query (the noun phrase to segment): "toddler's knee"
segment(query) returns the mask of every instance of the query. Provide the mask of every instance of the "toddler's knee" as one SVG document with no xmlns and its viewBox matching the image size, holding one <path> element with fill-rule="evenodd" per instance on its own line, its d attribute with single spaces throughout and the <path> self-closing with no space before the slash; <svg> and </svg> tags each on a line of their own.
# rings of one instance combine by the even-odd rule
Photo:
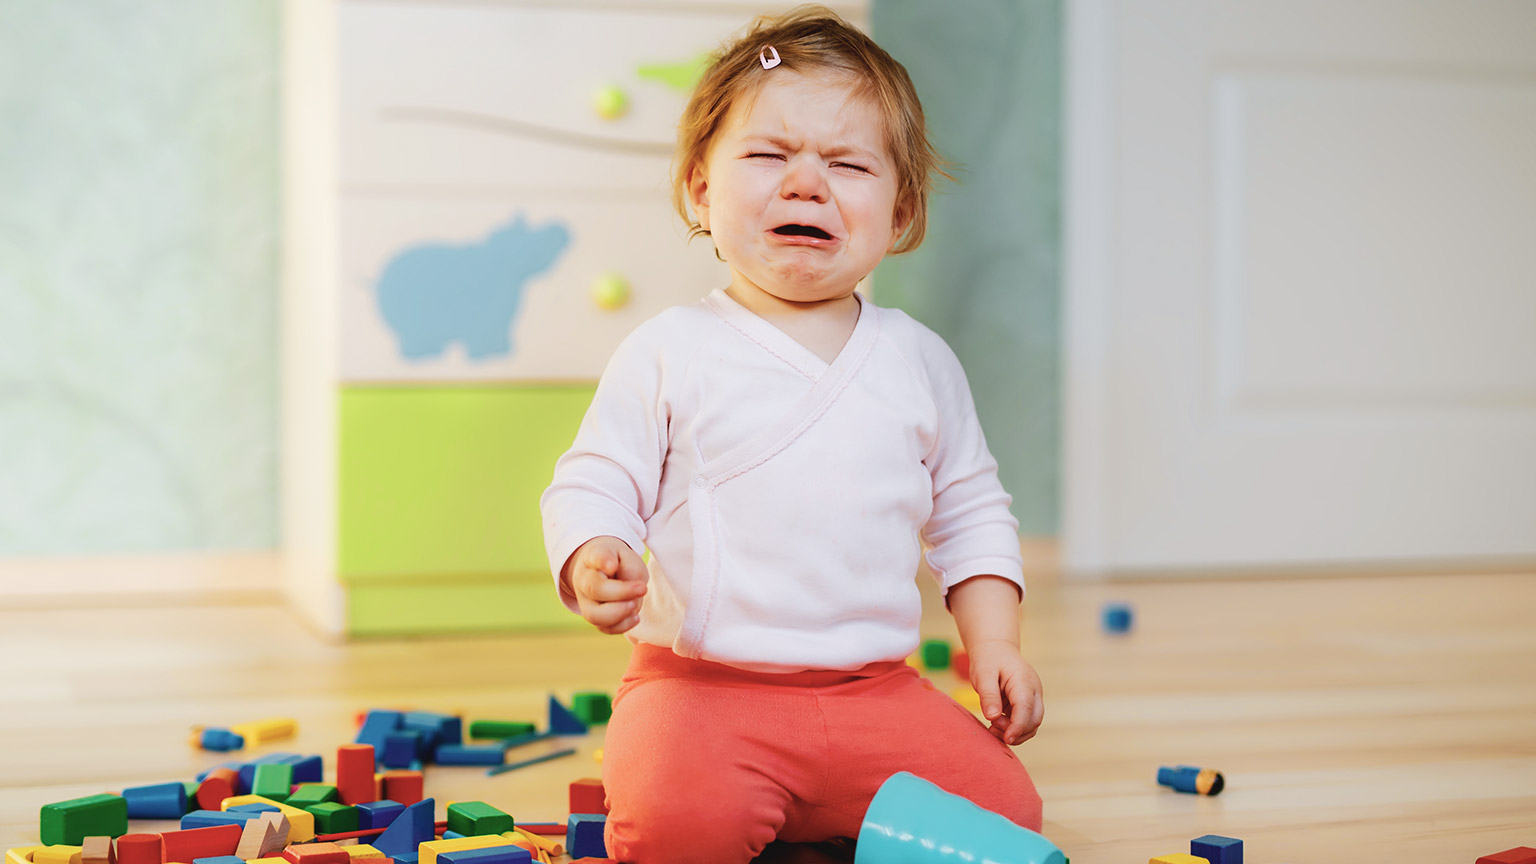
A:
<svg viewBox="0 0 1536 864">
<path fill-rule="evenodd" d="M 660 813 L 652 812 L 633 819 L 611 814 L 605 828 L 605 843 L 609 857 L 626 864 L 747 864 L 759 855 L 776 834 L 775 828 L 760 821 L 748 818 L 735 819 L 718 812 L 679 809 Z"/>
</svg>

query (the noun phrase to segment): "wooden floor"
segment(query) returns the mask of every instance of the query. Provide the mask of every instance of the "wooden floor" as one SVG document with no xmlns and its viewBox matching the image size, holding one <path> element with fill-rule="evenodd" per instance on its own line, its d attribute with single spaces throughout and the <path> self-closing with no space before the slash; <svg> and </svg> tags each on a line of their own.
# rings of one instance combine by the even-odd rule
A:
<svg viewBox="0 0 1536 864">
<path fill-rule="evenodd" d="M 1046 799 L 1046 833 L 1078 864 L 1133 862 L 1188 849 L 1189 838 L 1211 832 L 1243 838 L 1248 862 L 1461 862 L 1518 845 L 1536 846 L 1536 573 L 1099 583 L 1034 582 L 1029 600 L 1024 645 L 1045 680 L 1048 712 L 1040 736 L 1018 749 Z M 268 749 L 327 754 L 352 737 L 354 714 L 372 707 L 410 707 L 482 717 L 543 720 L 545 693 L 613 688 L 626 660 L 626 642 L 594 633 L 327 644 L 276 603 L 243 596 L 223 605 L 179 605 L 115 600 L 105 608 L 33 598 L 0 609 L 0 847 L 35 844 L 40 805 L 137 784 L 187 779 L 227 757 L 189 749 L 185 737 L 193 724 L 230 725 L 281 714 L 299 719 L 299 737 Z M 567 783 L 595 773 L 598 734 L 580 742 L 580 754 L 491 779 L 474 768 L 429 767 L 426 788 L 438 801 L 483 799 L 526 821 L 563 820 Z M 1155 785 L 1157 766 L 1183 763 L 1224 771 L 1228 790 L 1214 798 L 1183 795 Z M 1118 638 L 1100 632 L 1099 609 L 1109 599 L 1133 603 L 1137 617 L 1134 633 Z M 948 620 L 931 609 L 927 635 L 954 636 Z M 934 677 L 947 690 L 956 682 L 945 672 Z M 547 742 L 516 752 L 535 756 Z"/>
</svg>

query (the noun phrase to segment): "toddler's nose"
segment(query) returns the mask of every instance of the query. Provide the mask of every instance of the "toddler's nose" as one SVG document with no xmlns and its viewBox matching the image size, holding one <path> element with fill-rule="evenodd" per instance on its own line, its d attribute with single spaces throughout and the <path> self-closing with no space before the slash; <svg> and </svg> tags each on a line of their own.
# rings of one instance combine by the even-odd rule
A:
<svg viewBox="0 0 1536 864">
<path fill-rule="evenodd" d="M 824 204 L 828 199 L 828 188 L 824 174 L 819 165 L 805 159 L 793 159 L 788 166 L 781 189 L 783 197 L 793 200 L 807 200 Z"/>
</svg>

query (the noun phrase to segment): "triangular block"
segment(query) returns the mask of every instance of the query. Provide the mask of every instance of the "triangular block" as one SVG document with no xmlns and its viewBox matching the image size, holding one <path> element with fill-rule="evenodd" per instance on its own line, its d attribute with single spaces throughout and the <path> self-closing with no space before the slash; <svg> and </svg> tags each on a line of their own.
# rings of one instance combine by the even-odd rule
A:
<svg viewBox="0 0 1536 864">
<path fill-rule="evenodd" d="M 549 713 L 548 732 L 557 735 L 583 735 L 587 733 L 588 729 L 587 725 L 569 709 L 564 706 L 554 695 L 549 695 Z"/>
<path fill-rule="evenodd" d="M 435 799 L 425 798 L 406 808 L 390 825 L 385 831 L 372 841 L 371 845 L 385 855 L 398 861 L 404 857 L 415 861 L 420 843 L 434 841 Z"/>
</svg>

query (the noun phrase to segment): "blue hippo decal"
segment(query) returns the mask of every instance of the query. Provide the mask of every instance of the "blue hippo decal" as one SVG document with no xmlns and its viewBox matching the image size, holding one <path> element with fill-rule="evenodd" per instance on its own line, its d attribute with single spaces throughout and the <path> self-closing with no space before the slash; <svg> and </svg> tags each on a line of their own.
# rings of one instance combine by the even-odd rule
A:
<svg viewBox="0 0 1536 864">
<path fill-rule="evenodd" d="M 439 356 L 454 342 L 462 342 L 470 360 L 511 354 L 513 324 L 520 311 L 526 281 L 550 268 L 568 245 L 569 231 L 557 222 L 533 227 L 519 214 L 511 223 L 492 232 L 483 242 L 469 245 L 428 245 L 411 248 L 393 257 L 385 267 L 377 285 L 379 307 L 383 317 L 397 337 L 402 358 L 416 360 Z"/>
</svg>

